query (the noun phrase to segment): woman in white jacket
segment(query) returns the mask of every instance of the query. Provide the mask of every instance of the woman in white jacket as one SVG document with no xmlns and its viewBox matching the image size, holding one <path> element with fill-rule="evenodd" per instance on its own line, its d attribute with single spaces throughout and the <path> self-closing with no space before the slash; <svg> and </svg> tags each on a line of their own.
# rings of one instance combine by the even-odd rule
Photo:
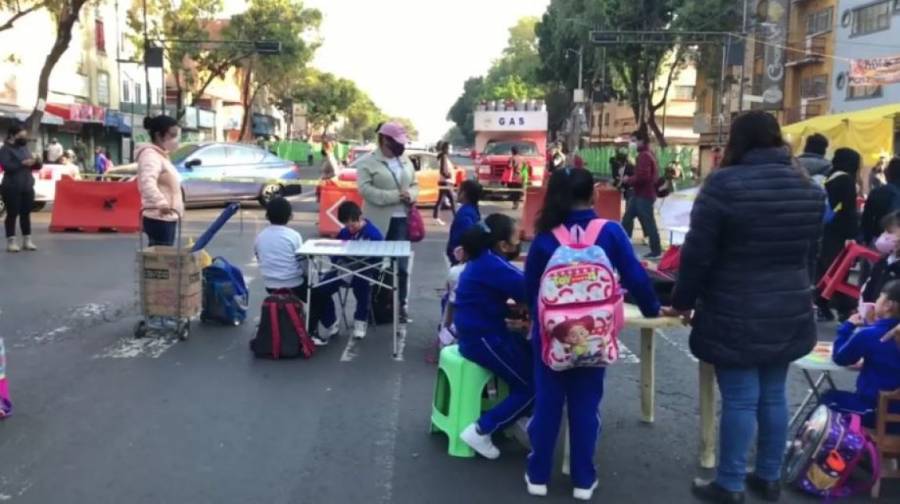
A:
<svg viewBox="0 0 900 504">
<path fill-rule="evenodd" d="M 149 134 L 152 143 L 138 145 L 135 154 L 138 166 L 137 174 L 143 212 L 143 228 L 148 237 L 149 246 L 174 246 L 177 222 L 184 210 L 180 178 L 179 174 L 169 159 L 169 154 L 178 148 L 180 131 L 177 121 L 172 117 L 161 115 L 144 119 L 144 127 Z"/>
</svg>

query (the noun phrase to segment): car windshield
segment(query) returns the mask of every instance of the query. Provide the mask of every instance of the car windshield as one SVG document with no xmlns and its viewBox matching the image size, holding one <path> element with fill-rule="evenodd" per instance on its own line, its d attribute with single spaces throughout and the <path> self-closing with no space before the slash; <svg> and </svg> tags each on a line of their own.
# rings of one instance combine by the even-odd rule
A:
<svg viewBox="0 0 900 504">
<path fill-rule="evenodd" d="M 181 146 L 172 153 L 170 157 L 172 163 L 177 164 L 185 160 L 189 156 L 198 150 L 199 146 L 195 144 L 186 144 Z"/>
<path fill-rule="evenodd" d="M 530 142 L 495 142 L 489 144 L 485 149 L 484 154 L 489 155 L 511 155 L 512 148 L 516 147 L 520 155 L 529 156 L 534 156 L 538 155 L 536 143 Z"/>
</svg>

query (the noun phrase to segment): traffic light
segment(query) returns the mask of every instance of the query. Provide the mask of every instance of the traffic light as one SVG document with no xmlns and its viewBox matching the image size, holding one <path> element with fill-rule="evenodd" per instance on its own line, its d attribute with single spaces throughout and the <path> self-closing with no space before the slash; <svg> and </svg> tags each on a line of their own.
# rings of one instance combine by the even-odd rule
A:
<svg viewBox="0 0 900 504">
<path fill-rule="evenodd" d="M 275 41 L 258 41 L 254 43 L 254 48 L 257 53 L 261 55 L 276 55 L 281 54 L 282 50 L 282 43 Z"/>
</svg>

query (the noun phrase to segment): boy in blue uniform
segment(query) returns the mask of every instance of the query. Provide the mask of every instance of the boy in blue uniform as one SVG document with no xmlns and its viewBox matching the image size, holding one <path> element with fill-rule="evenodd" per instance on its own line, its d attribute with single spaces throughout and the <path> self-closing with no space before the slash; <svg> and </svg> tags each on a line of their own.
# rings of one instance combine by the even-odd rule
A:
<svg viewBox="0 0 900 504">
<path fill-rule="evenodd" d="M 534 413 L 528 428 L 532 448 L 525 477 L 528 493 L 544 497 L 550 480 L 554 451 L 561 420 L 563 405 L 567 404 L 571 441 L 570 464 L 574 499 L 590 500 L 597 485 L 596 472 L 593 462 L 595 449 L 600 430 L 600 404 L 603 394 L 605 367 L 582 367 L 556 372 L 544 364 L 541 357 L 541 337 L 539 324 L 534 324 L 531 337 L 534 359 L 535 400 Z M 593 176 L 585 169 L 567 168 L 553 173 L 549 181 L 543 210 L 536 224 L 538 233 L 529 250 L 525 268 L 526 293 L 533 320 L 538 320 L 538 296 L 542 277 L 549 261 L 560 244 L 551 232 L 561 224 L 570 229 L 576 225 L 586 230 L 591 221 L 598 218 L 593 209 Z M 607 222 L 596 242 L 604 251 L 621 278 L 622 285 L 635 299 L 645 317 L 656 317 L 660 307 L 649 278 L 635 255 L 629 239 L 619 223 Z"/>
<path fill-rule="evenodd" d="M 454 253 L 455 249 L 460 246 L 463 234 L 471 227 L 481 220 L 479 208 L 479 204 L 482 193 L 482 186 L 477 182 L 473 180 L 466 180 L 460 186 L 457 198 L 461 206 L 457 210 L 450 228 L 449 237 L 446 249 L 446 254 L 451 266 L 457 265 L 459 262 Z"/>
<path fill-rule="evenodd" d="M 860 414 L 865 426 L 874 428 L 875 424 L 879 393 L 883 391 L 892 391 L 900 388 L 900 349 L 893 339 L 885 336 L 900 323 L 900 281 L 892 281 L 885 286 L 875 304 L 875 321 L 869 326 L 858 312 L 840 326 L 833 350 L 833 361 L 840 366 L 851 366 L 863 359 L 863 364 L 858 377 L 855 392 L 832 390 L 823 395 L 821 402 L 838 411 Z"/>
</svg>

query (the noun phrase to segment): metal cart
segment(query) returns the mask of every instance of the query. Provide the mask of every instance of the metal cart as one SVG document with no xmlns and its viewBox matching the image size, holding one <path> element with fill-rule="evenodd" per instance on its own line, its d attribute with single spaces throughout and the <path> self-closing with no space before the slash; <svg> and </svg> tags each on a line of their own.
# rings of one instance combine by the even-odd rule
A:
<svg viewBox="0 0 900 504">
<path fill-rule="evenodd" d="M 191 330 L 191 318 L 199 314 L 199 308 L 190 307 L 186 310 L 182 290 L 185 283 L 186 275 L 193 273 L 185 270 L 185 254 L 183 250 L 183 217 L 182 213 L 177 213 L 177 224 L 176 241 L 174 250 L 175 264 L 174 272 L 175 282 L 175 305 L 174 314 L 168 309 L 161 309 L 157 304 L 149 303 L 148 280 L 152 279 L 159 280 L 153 271 L 146 268 L 148 250 L 145 244 L 143 225 L 143 216 L 146 211 L 155 210 L 154 208 L 142 208 L 140 212 L 141 227 L 138 240 L 139 247 L 137 253 L 138 299 L 141 316 L 134 329 L 135 338 L 142 338 L 152 335 L 162 336 L 171 335 L 183 341 L 189 338 Z"/>
</svg>

